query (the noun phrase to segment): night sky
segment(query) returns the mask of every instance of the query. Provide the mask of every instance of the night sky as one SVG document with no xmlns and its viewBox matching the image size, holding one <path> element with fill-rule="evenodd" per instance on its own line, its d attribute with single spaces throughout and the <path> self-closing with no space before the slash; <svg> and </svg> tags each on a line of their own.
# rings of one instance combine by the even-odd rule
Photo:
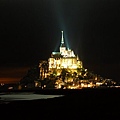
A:
<svg viewBox="0 0 120 120">
<path fill-rule="evenodd" d="M 38 64 L 39 60 L 46 60 L 49 58 L 52 51 L 58 51 L 60 43 L 61 37 L 61 31 L 64 30 L 64 37 L 66 45 L 70 47 L 79 57 L 83 62 L 83 66 L 89 70 L 101 76 L 106 78 L 110 78 L 116 81 L 120 81 L 120 41 L 120 7 L 119 0 L 0 0 L 0 82 L 4 80 L 5 81 L 14 80 L 18 81 L 26 74 L 28 69 L 34 65 Z"/>
</svg>

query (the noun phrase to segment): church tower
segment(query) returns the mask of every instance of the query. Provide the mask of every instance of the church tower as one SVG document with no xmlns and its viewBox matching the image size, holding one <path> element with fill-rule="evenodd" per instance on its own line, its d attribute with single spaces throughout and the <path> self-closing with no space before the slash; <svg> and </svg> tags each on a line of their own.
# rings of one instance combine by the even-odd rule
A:
<svg viewBox="0 0 120 120">
<path fill-rule="evenodd" d="M 66 49 L 64 41 L 63 32 L 64 31 L 61 31 L 62 33 L 61 43 L 60 48 L 60 54 L 64 56 L 66 53 L 65 54 Z"/>
</svg>

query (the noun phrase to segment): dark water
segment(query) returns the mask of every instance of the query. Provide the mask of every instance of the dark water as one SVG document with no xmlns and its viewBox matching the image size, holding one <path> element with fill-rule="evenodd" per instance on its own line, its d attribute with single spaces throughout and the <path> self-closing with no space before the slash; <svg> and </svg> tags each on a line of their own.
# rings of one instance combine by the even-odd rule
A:
<svg viewBox="0 0 120 120">
<path fill-rule="evenodd" d="M 90 119 L 100 120 L 98 119 L 103 120 L 103 119 L 108 120 L 112 119 L 114 120 L 119 119 L 120 115 L 120 109 L 119 111 L 120 105 L 120 89 L 89 89 L 86 90 L 60 90 L 56 91 L 52 90 L 40 91 L 36 91 L 36 94 L 64 94 L 64 96 L 63 97 L 59 97 L 48 99 L 32 100 L 24 101 L 12 101 L 8 103 L 4 104 L 1 104 L 0 107 L 2 111 L 1 113 L 4 118 L 7 116 L 12 119 L 32 119 L 30 118 L 37 119 L 62 119 L 78 119 L 84 119 L 92 120 Z"/>
</svg>

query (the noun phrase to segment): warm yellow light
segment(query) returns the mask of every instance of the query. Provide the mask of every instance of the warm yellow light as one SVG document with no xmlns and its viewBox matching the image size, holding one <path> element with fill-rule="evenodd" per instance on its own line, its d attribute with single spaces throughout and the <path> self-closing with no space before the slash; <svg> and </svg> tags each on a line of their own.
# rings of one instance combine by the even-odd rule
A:
<svg viewBox="0 0 120 120">
<path fill-rule="evenodd" d="M 103 84 L 104 83 L 98 82 L 96 82 L 96 85 L 99 86 Z"/>
</svg>

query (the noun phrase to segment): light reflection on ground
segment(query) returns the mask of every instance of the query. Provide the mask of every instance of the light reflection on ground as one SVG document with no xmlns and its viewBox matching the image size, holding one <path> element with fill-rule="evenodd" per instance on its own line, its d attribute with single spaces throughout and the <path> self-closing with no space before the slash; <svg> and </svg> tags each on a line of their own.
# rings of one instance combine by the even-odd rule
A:
<svg viewBox="0 0 120 120">
<path fill-rule="evenodd" d="M 18 101 L 23 100 L 31 100 L 44 99 L 48 99 L 57 97 L 61 97 L 64 95 L 51 95 L 37 94 L 31 93 L 27 92 L 29 93 L 25 92 L 27 93 L 13 93 L 7 94 L 1 93 L 0 96 L 0 100 L 5 101 L 13 101 L 20 100 Z"/>
</svg>

